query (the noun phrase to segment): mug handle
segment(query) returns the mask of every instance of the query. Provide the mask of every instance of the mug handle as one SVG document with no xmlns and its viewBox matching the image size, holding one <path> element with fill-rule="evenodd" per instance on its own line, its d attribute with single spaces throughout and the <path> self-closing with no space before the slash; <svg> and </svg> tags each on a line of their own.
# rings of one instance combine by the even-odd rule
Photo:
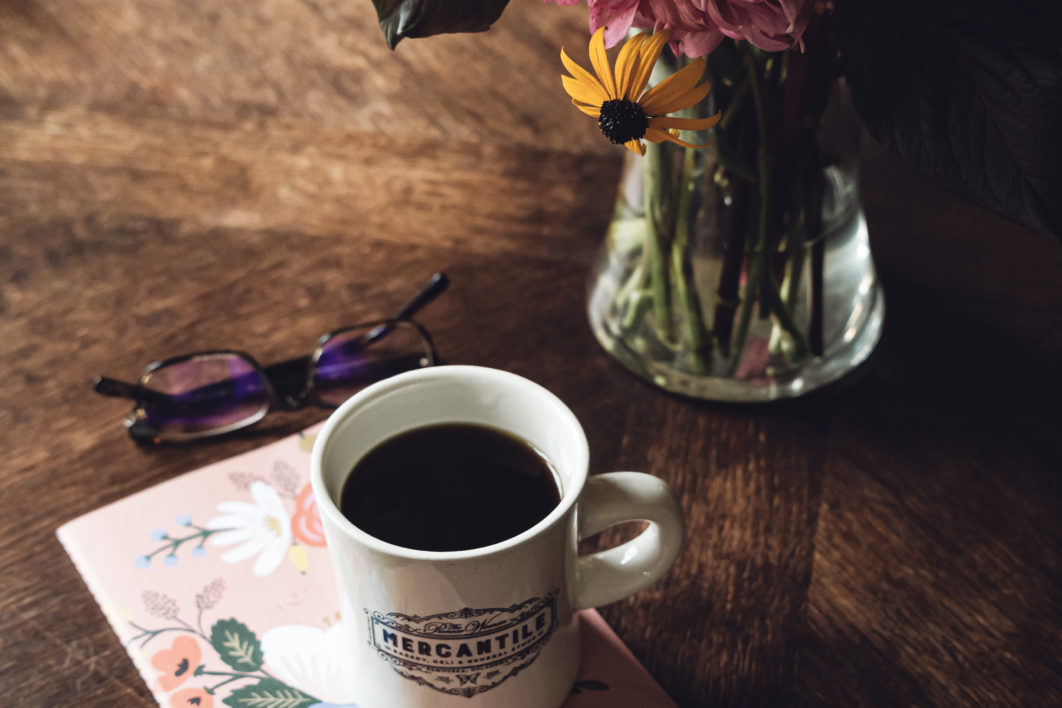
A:
<svg viewBox="0 0 1062 708">
<path fill-rule="evenodd" d="M 680 549 L 684 531 L 684 519 L 680 505 L 668 485 L 654 476 L 637 472 L 613 472 L 589 477 L 580 500 L 577 514 L 579 541 L 620 523 L 631 521 L 647 521 L 649 526 L 633 539 L 610 549 L 579 556 L 576 561 L 575 604 L 578 609 L 601 606 L 621 599 L 644 588 L 658 579 L 670 568 Z"/>
</svg>

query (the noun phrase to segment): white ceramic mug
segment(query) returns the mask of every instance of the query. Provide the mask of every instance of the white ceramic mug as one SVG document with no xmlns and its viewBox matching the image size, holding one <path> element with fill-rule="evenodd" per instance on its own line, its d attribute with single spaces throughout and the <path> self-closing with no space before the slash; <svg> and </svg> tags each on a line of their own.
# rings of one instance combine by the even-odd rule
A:
<svg viewBox="0 0 1062 708">
<path fill-rule="evenodd" d="M 312 482 L 339 588 L 344 622 L 350 634 L 351 669 L 356 692 L 350 699 L 360 708 L 557 708 L 567 696 L 578 671 L 579 644 L 575 610 L 611 603 L 647 586 L 665 573 L 680 550 L 684 519 L 674 495 L 662 480 L 637 472 L 619 472 L 588 477 L 588 448 L 584 432 L 572 412 L 553 394 L 531 381 L 504 371 L 470 366 L 439 366 L 401 374 L 364 389 L 334 411 L 318 436 L 312 453 Z M 560 479 L 561 501 L 546 518 L 518 535 L 487 547 L 451 552 L 429 552 L 400 547 L 368 535 L 345 518 L 338 505 L 344 480 L 358 460 L 386 439 L 414 428 L 441 423 L 472 423 L 503 430 L 528 442 L 548 459 Z M 577 555 L 578 541 L 620 522 L 646 520 L 647 528 L 630 541 L 598 553 Z M 517 504 L 520 500 L 498 499 L 498 504 Z"/>
</svg>

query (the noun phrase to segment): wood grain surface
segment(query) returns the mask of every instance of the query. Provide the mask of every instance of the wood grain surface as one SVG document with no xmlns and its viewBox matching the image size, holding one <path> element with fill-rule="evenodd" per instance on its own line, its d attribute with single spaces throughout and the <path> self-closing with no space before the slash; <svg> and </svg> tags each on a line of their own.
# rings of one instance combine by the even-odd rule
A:
<svg viewBox="0 0 1062 708">
<path fill-rule="evenodd" d="M 1007 223 L 908 174 L 868 142 L 864 193 L 873 247 L 888 298 L 884 338 L 868 365 L 827 392 L 782 405 L 743 407 L 699 403 L 661 393 L 630 376 L 597 347 L 584 318 L 589 265 L 609 218 L 621 157 L 567 101 L 559 86 L 559 45 L 584 53 L 587 9 L 515 0 L 491 32 L 403 42 L 393 54 L 384 47 L 368 0 L 7 0 L 0 3 L 0 666 L 0 695 L 12 706 L 152 706 L 152 699 L 53 534 L 61 522 L 199 466 L 237 454 L 324 418 L 322 410 L 272 416 L 256 432 L 211 443 L 148 450 L 132 445 L 121 426 L 125 405 L 90 392 L 93 375 L 134 376 L 149 360 L 212 347 L 242 348 L 269 362 L 310 351 L 318 334 L 347 323 L 389 314 L 434 271 L 446 270 L 453 287 L 421 316 L 446 361 L 502 367 L 541 382 L 568 402 L 587 429 L 595 471 L 640 468 L 672 483 L 688 515 L 689 542 L 666 581 L 601 611 L 640 660 L 681 706 L 1062 706 L 1062 459 L 1059 402 L 1062 397 L 1062 251 L 1057 242 Z"/>
</svg>

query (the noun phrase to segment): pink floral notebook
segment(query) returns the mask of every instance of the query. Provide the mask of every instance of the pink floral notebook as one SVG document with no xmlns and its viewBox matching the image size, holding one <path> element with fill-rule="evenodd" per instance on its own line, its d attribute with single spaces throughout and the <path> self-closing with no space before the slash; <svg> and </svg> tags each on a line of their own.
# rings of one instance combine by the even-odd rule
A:
<svg viewBox="0 0 1062 708">
<path fill-rule="evenodd" d="M 314 435 L 313 429 L 241 455 L 198 469 L 70 521 L 56 533 L 159 704 L 167 708 L 351 708 L 349 680 L 332 649 L 340 639 L 338 596 L 309 480 L 310 451 Z M 580 612 L 583 652 L 579 678 L 564 708 L 662 708 L 675 706 L 595 611 Z"/>
</svg>

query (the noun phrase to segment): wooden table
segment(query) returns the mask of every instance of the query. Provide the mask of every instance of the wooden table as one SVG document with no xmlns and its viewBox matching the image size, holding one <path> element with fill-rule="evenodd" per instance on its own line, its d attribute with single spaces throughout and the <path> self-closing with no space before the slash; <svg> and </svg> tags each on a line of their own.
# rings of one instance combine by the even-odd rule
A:
<svg viewBox="0 0 1062 708">
<path fill-rule="evenodd" d="M 94 374 L 133 377 L 147 361 L 186 351 L 226 346 L 249 350 L 268 362 L 308 352 L 319 332 L 392 312 L 432 271 L 446 270 L 454 285 L 421 315 L 446 361 L 501 367 L 537 380 L 565 398 L 586 425 L 596 470 L 642 469 L 666 478 L 679 492 L 689 520 L 689 542 L 668 580 L 602 612 L 634 653 L 680 705 L 1062 705 L 1062 461 L 1059 438 L 1062 250 L 1057 242 L 1004 222 L 908 175 L 868 144 L 864 199 L 888 307 L 885 335 L 869 365 L 836 390 L 789 404 L 746 408 L 698 403 L 663 394 L 634 378 L 600 350 L 584 319 L 588 266 L 607 224 L 621 155 L 569 106 L 559 87 L 558 45 L 584 51 L 585 9 L 517 0 L 488 34 L 403 42 L 394 54 L 384 48 L 367 0 L 179 1 L 18 0 L 0 4 L 0 455 L 0 695 L 12 706 L 151 706 L 153 701 L 53 534 L 68 519 L 212 461 L 235 455 L 322 419 L 322 410 L 274 416 L 257 433 L 206 444 L 146 450 L 131 443 L 120 425 L 126 406 L 90 392 Z"/>
</svg>

